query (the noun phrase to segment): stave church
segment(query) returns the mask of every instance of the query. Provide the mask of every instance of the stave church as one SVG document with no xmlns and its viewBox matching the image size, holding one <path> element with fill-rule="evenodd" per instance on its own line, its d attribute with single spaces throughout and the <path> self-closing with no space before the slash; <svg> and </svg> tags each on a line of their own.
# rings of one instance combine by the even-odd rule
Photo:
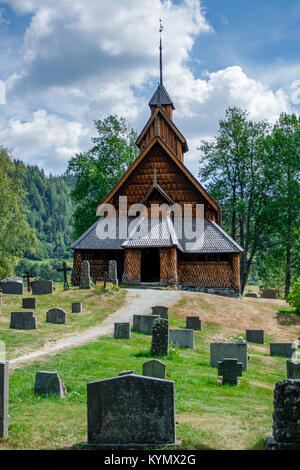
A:
<svg viewBox="0 0 300 470">
<path fill-rule="evenodd" d="M 81 265 L 84 260 L 89 260 L 91 277 L 96 282 L 104 277 L 104 273 L 108 271 L 109 260 L 117 261 L 117 276 L 120 284 L 131 285 L 150 285 L 173 286 L 234 297 L 240 295 L 240 257 L 243 250 L 221 227 L 221 211 L 218 204 L 192 174 L 184 164 L 184 156 L 188 150 L 187 141 L 173 121 L 174 104 L 163 83 L 162 62 L 162 45 L 160 39 L 160 81 L 156 90 L 149 102 L 151 115 L 136 142 L 140 152 L 138 157 L 111 191 L 101 203 L 98 209 L 109 203 L 115 208 L 116 217 L 116 236 L 99 237 L 97 230 L 98 221 L 93 225 L 78 239 L 71 246 L 74 252 L 72 279 L 74 286 L 80 283 Z M 119 198 L 126 197 L 128 206 L 143 204 L 150 212 L 153 205 L 170 208 L 175 205 L 182 208 L 182 224 L 184 224 L 184 206 L 188 204 L 191 209 L 192 226 L 196 227 L 195 221 L 197 204 L 203 207 L 203 238 L 198 248 L 191 247 L 183 229 L 179 231 L 173 217 L 159 217 L 152 225 L 147 217 L 126 218 L 127 228 L 120 230 Z M 139 238 L 137 232 L 142 234 Z"/>
</svg>

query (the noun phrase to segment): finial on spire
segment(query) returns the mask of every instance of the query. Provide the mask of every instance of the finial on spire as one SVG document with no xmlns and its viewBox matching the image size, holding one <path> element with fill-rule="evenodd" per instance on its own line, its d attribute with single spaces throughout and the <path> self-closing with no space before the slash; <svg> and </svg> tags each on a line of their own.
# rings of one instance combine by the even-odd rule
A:
<svg viewBox="0 0 300 470">
<path fill-rule="evenodd" d="M 163 30 L 162 20 L 161 19 L 159 20 L 160 26 L 159 24 L 160 41 L 160 48 L 159 46 L 160 52 L 160 83 L 162 86 L 163 81 L 163 77 L 162 60 L 162 36 L 161 34 Z"/>
</svg>

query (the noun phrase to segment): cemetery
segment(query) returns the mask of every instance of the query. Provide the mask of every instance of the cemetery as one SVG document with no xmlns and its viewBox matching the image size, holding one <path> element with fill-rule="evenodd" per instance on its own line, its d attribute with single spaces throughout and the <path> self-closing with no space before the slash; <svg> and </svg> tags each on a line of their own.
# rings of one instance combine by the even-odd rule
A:
<svg viewBox="0 0 300 470">
<path fill-rule="evenodd" d="M 292 382 L 299 378 L 298 362 L 283 356 L 270 356 L 270 345 L 276 343 L 293 344 L 293 338 L 297 339 L 300 332 L 295 325 L 279 325 L 273 308 L 265 302 L 252 312 L 249 322 L 249 300 L 242 301 L 199 293 L 185 293 L 169 308 L 149 309 L 148 314 L 132 315 L 127 322 L 115 321 L 110 333 L 85 344 L 15 367 L 13 359 L 20 354 L 19 344 L 23 353 L 38 348 L 51 339 L 63 338 L 66 333 L 84 331 L 107 318 L 124 305 L 127 294 L 125 289 L 117 290 L 113 296 L 97 294 L 94 287 L 82 289 L 76 286 L 64 291 L 62 283 L 56 283 L 54 293 L 39 297 L 34 312 L 37 319 L 37 330 L 21 331 L 16 340 L 14 331 L 9 328 L 10 314 L 25 303 L 19 295 L 3 294 L 0 336 L 12 334 L 7 350 L 9 362 L 0 364 L 0 392 L 3 396 L 0 408 L 0 429 L 4 437 L 0 441 L 0 448 L 23 449 L 53 449 L 57 448 L 82 449 L 156 448 L 171 449 L 266 449 L 298 448 L 298 444 L 287 439 L 286 434 L 293 424 L 278 417 L 273 423 L 273 410 L 289 404 L 274 398 L 279 383 Z M 48 311 L 63 312 L 67 315 L 67 323 L 58 324 L 45 322 Z M 246 338 L 249 332 L 252 340 L 261 339 L 264 331 L 263 344 L 258 341 L 247 345 Z M 74 304 L 81 305 L 83 313 L 72 313 Z M 30 409 L 30 419 L 23 423 L 23 417 Z M 253 409 L 262 409 L 262 413 L 254 416 Z M 235 311 L 239 313 L 239 325 L 235 320 Z M 24 293 L 23 298 L 31 298 L 32 293 Z M 32 437 L 27 439 L 27 426 Z M 221 313 L 216 319 L 215 308 Z M 194 320 L 189 324 L 192 311 Z M 137 413 L 136 402 L 141 404 Z M 21 425 L 23 431 L 15 433 Z M 201 319 L 201 329 L 196 329 Z M 292 383 L 289 387 L 298 390 Z M 268 329 L 271 322 L 274 329 Z"/>
</svg>

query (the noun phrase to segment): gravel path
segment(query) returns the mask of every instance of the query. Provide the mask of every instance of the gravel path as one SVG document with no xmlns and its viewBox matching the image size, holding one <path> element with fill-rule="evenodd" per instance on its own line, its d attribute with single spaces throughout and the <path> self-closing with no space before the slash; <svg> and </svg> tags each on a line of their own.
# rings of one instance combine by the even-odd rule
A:
<svg viewBox="0 0 300 470">
<path fill-rule="evenodd" d="M 170 306 L 180 299 L 183 292 L 151 289 L 127 289 L 127 305 L 118 310 L 109 316 L 99 325 L 88 329 L 81 333 L 69 335 L 55 342 L 47 343 L 41 349 L 9 361 L 10 369 L 20 368 L 31 361 L 37 360 L 46 355 L 52 355 L 66 349 L 75 347 L 97 340 L 100 336 L 104 336 L 113 333 L 115 322 L 121 322 L 132 321 L 133 314 L 144 314 L 151 313 L 151 306 L 160 305 Z"/>
</svg>

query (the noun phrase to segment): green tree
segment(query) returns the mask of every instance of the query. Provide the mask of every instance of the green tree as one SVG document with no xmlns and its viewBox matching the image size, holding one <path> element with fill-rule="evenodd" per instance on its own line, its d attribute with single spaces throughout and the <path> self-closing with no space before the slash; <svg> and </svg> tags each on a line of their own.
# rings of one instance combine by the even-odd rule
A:
<svg viewBox="0 0 300 470">
<path fill-rule="evenodd" d="M 241 292 L 245 288 L 251 267 L 256 255 L 265 243 L 269 233 L 273 230 L 275 222 L 272 218 L 271 203 L 274 197 L 274 177 L 275 165 L 269 157 L 269 136 L 271 132 L 270 125 L 264 121 L 255 123 L 249 120 L 247 112 L 235 107 L 226 109 L 226 119 L 220 121 L 218 135 L 210 141 L 202 141 L 200 148 L 201 154 L 199 176 L 202 181 L 206 181 L 209 190 L 212 195 L 221 205 L 223 212 L 223 224 L 225 228 L 231 235 L 244 249 L 241 258 Z"/>
<path fill-rule="evenodd" d="M 4 147 L 0 147 L 0 224 L 1 228 L 0 233 L 0 279 L 12 274 L 19 258 L 23 256 L 24 251 L 29 245 L 33 245 L 36 241 L 34 231 L 30 228 L 27 220 L 28 208 L 24 202 L 26 199 L 26 194 L 22 186 L 16 166 L 7 151 Z"/>
<path fill-rule="evenodd" d="M 111 115 L 103 120 L 99 120 L 94 122 L 96 128 L 98 133 L 98 137 L 91 139 L 94 145 L 88 152 L 77 154 L 69 161 L 67 172 L 68 175 L 75 175 L 76 179 L 75 187 L 71 194 L 76 206 L 73 217 L 74 223 L 74 235 L 76 238 L 83 234 L 97 219 L 96 214 L 96 208 L 115 185 L 133 162 L 138 157 L 138 149 L 135 143 L 137 136 L 136 132 L 132 129 L 128 129 L 125 119 L 121 117 Z"/>
</svg>

